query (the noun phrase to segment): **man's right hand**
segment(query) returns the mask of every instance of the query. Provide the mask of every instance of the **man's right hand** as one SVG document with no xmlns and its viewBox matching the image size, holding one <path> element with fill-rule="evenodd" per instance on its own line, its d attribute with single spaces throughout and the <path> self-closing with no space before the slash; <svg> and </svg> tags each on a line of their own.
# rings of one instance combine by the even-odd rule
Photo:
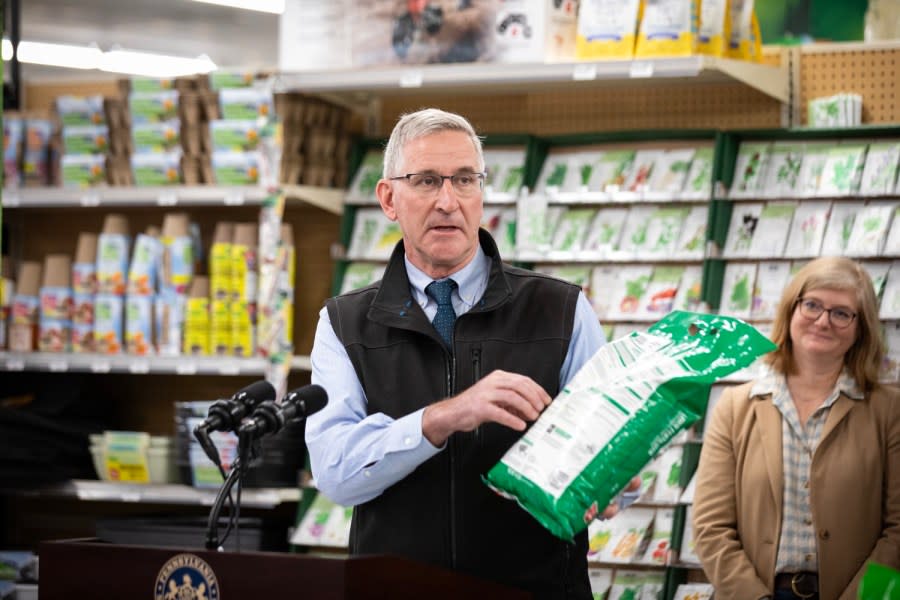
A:
<svg viewBox="0 0 900 600">
<path fill-rule="evenodd" d="M 496 370 L 458 395 L 431 405 L 424 410 L 422 426 L 423 433 L 430 443 L 437 447 L 441 447 L 454 432 L 471 431 L 483 423 L 494 422 L 524 432 L 529 422 L 533 422 L 552 400 L 545 390 L 532 379 L 523 375 Z"/>
</svg>

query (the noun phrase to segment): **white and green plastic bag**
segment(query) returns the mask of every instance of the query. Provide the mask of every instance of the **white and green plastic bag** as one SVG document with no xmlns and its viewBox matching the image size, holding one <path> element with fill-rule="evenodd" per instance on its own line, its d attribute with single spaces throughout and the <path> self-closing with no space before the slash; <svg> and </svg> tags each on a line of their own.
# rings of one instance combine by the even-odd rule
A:
<svg viewBox="0 0 900 600">
<path fill-rule="evenodd" d="M 555 535 L 568 540 L 585 528 L 673 436 L 703 416 L 711 383 L 752 363 L 756 358 L 775 349 L 775 345 L 752 326 L 732 317 L 674 311 L 650 327 L 646 333 L 633 332 L 604 346 L 588 361 L 517 443 L 488 472 L 484 481 L 502 496 L 511 497 Z"/>
</svg>

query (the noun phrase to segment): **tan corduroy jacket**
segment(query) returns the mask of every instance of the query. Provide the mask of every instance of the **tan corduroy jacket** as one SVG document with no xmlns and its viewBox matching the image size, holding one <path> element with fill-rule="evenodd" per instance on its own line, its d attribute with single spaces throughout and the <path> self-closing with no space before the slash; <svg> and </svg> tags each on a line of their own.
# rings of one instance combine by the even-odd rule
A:
<svg viewBox="0 0 900 600">
<path fill-rule="evenodd" d="M 749 397 L 753 382 L 725 390 L 715 408 L 704 436 L 693 504 L 696 550 L 706 574 L 716 589 L 716 597 L 731 600 L 755 600 L 772 593 L 783 512 L 782 418 L 769 395 Z M 900 570 L 900 390 L 886 386 L 858 401 L 841 394 L 832 407 L 811 465 L 810 490 L 812 518 L 817 540 L 820 600 L 856 599 L 859 582 L 869 559 Z"/>
</svg>

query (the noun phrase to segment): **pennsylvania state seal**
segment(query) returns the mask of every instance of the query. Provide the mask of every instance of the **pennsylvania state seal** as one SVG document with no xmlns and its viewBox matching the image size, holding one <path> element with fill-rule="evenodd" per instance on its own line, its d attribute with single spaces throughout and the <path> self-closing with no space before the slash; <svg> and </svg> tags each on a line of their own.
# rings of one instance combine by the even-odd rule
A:
<svg viewBox="0 0 900 600">
<path fill-rule="evenodd" d="M 208 564 L 198 556 L 186 552 L 173 557 L 164 564 L 156 579 L 154 594 L 154 600 L 219 600 L 219 585 L 214 573 Z"/>
</svg>

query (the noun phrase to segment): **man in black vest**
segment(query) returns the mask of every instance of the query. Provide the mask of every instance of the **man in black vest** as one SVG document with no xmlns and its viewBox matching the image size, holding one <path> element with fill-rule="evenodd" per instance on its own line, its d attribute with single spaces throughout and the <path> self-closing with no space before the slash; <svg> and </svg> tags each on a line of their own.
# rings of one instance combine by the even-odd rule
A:
<svg viewBox="0 0 900 600">
<path fill-rule="evenodd" d="M 504 264 L 490 235 L 480 228 L 485 167 L 481 141 L 467 121 L 458 115 L 428 108 L 400 118 L 385 148 L 383 175 L 375 190 L 385 216 L 399 223 L 402 234 L 380 282 L 329 300 L 321 312 L 312 354 L 312 381 L 326 388 L 330 404 L 307 420 L 306 438 L 317 489 L 339 504 L 354 506 L 350 545 L 352 554 L 396 554 L 454 569 L 530 591 L 538 599 L 590 599 L 586 531 L 571 541 L 559 540 L 513 502 L 492 492 L 481 479 L 605 341 L 596 316 L 579 286 Z M 617 509 L 612 505 L 603 516 L 611 516 Z"/>
</svg>

